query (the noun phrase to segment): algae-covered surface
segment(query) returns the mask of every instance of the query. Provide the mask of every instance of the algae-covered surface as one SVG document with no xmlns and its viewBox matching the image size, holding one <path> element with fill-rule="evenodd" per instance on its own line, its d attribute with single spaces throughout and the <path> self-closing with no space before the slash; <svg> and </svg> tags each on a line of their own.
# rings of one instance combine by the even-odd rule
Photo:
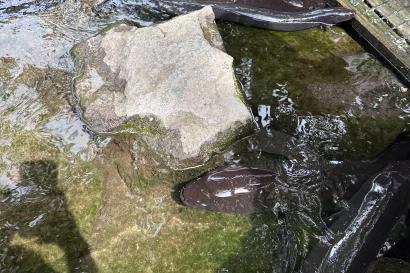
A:
<svg viewBox="0 0 410 273">
<path fill-rule="evenodd" d="M 261 108 L 271 107 L 269 123 L 271 127 L 284 131 L 304 139 L 330 157 L 362 159 L 371 158 L 382 151 L 401 133 L 408 129 L 408 116 L 409 96 L 408 87 L 402 85 L 391 72 L 384 67 L 373 57 L 367 53 L 341 29 L 336 27 L 329 29 L 325 32 L 315 29 L 294 33 L 274 32 L 225 23 L 219 26 L 228 52 L 235 58 L 237 70 L 249 100 L 256 112 Z"/>
<path fill-rule="evenodd" d="M 13 1 L 4 9 L 0 4 L 0 52 L 0 272 L 213 272 L 254 273 L 271 272 L 274 250 L 281 242 L 276 234 L 278 220 L 270 212 L 251 215 L 234 215 L 195 210 L 182 206 L 178 200 L 178 189 L 183 181 L 177 178 L 160 181 L 135 180 L 138 189 L 131 191 L 104 149 L 110 145 L 111 138 L 96 135 L 89 131 L 73 108 L 72 84 L 74 69 L 69 50 L 76 43 L 94 35 L 114 21 L 127 19 L 144 26 L 169 17 L 156 11 L 133 8 L 126 4 L 121 10 L 121 1 L 107 1 L 118 8 L 99 17 L 80 10 L 76 1 L 50 1 L 50 7 L 46 5 L 38 6 L 38 1 Z M 235 68 L 249 103 L 259 123 L 297 136 L 302 141 L 318 148 L 321 154 L 331 158 L 370 158 L 390 144 L 398 134 L 407 130 L 409 108 L 408 101 L 408 90 L 375 59 L 366 53 L 339 28 L 331 28 L 326 31 L 314 29 L 296 33 L 279 33 L 220 22 L 219 26 L 228 53 L 235 57 Z M 226 161 L 255 166 L 273 166 L 283 158 L 247 152 L 246 145 L 237 145 L 223 155 Z M 306 238 L 315 232 L 300 224 L 300 237 Z M 310 240 L 304 240 L 298 247 L 308 249 Z"/>
</svg>

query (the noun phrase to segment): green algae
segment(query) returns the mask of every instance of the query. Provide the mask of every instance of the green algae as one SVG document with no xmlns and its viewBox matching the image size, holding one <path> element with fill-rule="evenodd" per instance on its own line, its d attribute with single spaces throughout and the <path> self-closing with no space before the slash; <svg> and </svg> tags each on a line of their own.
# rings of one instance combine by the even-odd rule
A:
<svg viewBox="0 0 410 273">
<path fill-rule="evenodd" d="M 360 160 L 358 159 L 374 158 L 379 154 L 383 147 L 385 147 L 391 143 L 393 143 L 398 135 L 403 132 L 406 122 L 398 117 L 387 117 L 374 119 L 374 117 L 361 117 L 356 119 L 349 119 L 347 122 L 347 126 L 349 134 L 346 138 L 341 141 L 341 148 L 346 152 L 352 153 L 351 154 L 350 158 Z"/>
<path fill-rule="evenodd" d="M 344 80 L 348 77 L 348 73 L 344 68 L 345 63 L 342 59 L 334 55 L 332 50 L 340 47 L 344 49 L 343 45 L 332 45 L 328 38 L 323 40 L 326 36 L 316 29 L 293 33 L 275 32 L 225 23 L 220 25 L 221 32 L 228 53 L 234 57 L 235 61 L 235 65 L 239 65 L 242 58 L 247 57 L 253 60 L 254 67 L 252 69 L 252 89 L 254 97 L 250 102 L 252 106 L 263 103 L 267 104 L 272 102 L 271 94 L 274 86 L 278 83 L 288 83 L 290 92 L 299 90 L 304 85 L 308 82 L 319 80 L 325 80 L 331 82 L 339 82 Z"/>
<path fill-rule="evenodd" d="M 212 227 L 207 227 L 207 223 L 198 219 L 198 215 L 194 216 L 197 227 L 191 225 L 190 230 L 178 228 L 172 235 L 172 231 L 165 231 L 155 239 L 151 239 L 139 242 L 135 246 L 138 250 L 128 246 L 128 244 L 122 245 L 119 241 L 120 245 L 114 250 L 109 250 L 110 254 L 117 261 L 114 264 L 103 266 L 105 272 L 193 272 L 215 272 L 229 255 L 233 255 L 239 247 L 241 235 L 245 230 L 246 222 L 236 221 L 237 228 L 232 227 L 233 221 L 226 223 L 227 217 L 214 217 L 213 220 L 221 221 L 225 220 L 226 225 L 224 227 L 218 226 L 212 223 Z M 117 251 L 123 247 L 127 249 L 127 253 L 124 258 L 123 253 Z"/>
<path fill-rule="evenodd" d="M 6 103 L 14 94 L 12 104 L 6 108 L 6 114 L 12 115 L 19 107 L 19 103 L 25 103 L 25 100 L 32 105 L 38 103 L 43 106 L 41 110 L 33 114 L 38 115 L 39 120 L 35 122 L 38 125 L 45 124 L 52 115 L 57 113 L 67 106 L 67 95 L 71 85 L 70 81 L 71 79 L 70 74 L 64 71 L 50 68 L 38 68 L 32 65 L 25 65 L 17 66 L 16 61 L 12 58 L 2 58 L 0 61 L 0 86 L 3 86 L 0 95 L 2 101 Z M 16 93 L 18 88 L 25 88 L 32 93 L 28 92 L 18 95 Z M 29 98 L 30 96 L 37 98 Z"/>
<path fill-rule="evenodd" d="M 29 65 L 21 65 L 19 70 L 11 57 L 7 62 L 1 62 L 0 67 L 7 76 L 0 79 L 3 87 L 3 99 L 1 105 L 0 132 L 2 137 L 0 141 L 0 174 L 5 180 L 4 188 L 7 192 L 6 198 L 0 204 L 0 209 L 4 218 L 0 219 L 0 253 L 5 256 L 0 272 L 70 272 L 74 266 L 87 269 L 92 263 L 87 262 L 88 243 L 84 239 L 91 233 L 92 221 L 100 202 L 100 183 L 96 169 L 87 163 L 63 154 L 53 143 L 53 137 L 42 132 L 46 123 L 53 117 L 68 108 L 66 96 L 70 86 L 70 77 L 68 73 L 50 68 L 42 69 Z M 79 260 L 80 253 L 84 253 L 84 257 Z"/>
<path fill-rule="evenodd" d="M 136 135 L 143 136 L 145 135 L 154 136 L 161 133 L 164 133 L 160 123 L 154 116 L 149 116 L 143 117 L 135 116 L 125 122 L 118 127 L 107 133 L 107 135 L 124 134 Z"/>
<path fill-rule="evenodd" d="M 159 184 L 166 184 L 173 185 L 191 180 L 196 177 L 214 168 L 223 164 L 223 159 L 221 154 L 213 155 L 209 160 L 202 161 L 204 159 L 194 159 L 182 161 L 187 166 L 192 166 L 186 168 L 180 165 L 176 166 L 172 164 L 172 158 L 169 158 L 170 161 L 166 161 L 161 153 L 161 149 L 156 150 L 149 146 L 146 139 L 143 139 L 144 135 L 140 135 L 125 133 L 121 133 L 114 136 L 102 153 L 101 157 L 105 158 L 109 163 L 116 168 L 116 171 L 132 192 L 140 192 L 151 186 Z"/>
<path fill-rule="evenodd" d="M 117 201 L 112 215 L 116 215 L 116 224 L 121 223 L 122 228 L 116 230 L 115 226 L 108 231 L 99 234 L 99 238 L 105 238 L 95 252 L 97 263 L 101 265 L 101 272 L 193 272 L 215 272 L 222 267 L 242 266 L 243 272 L 254 272 L 253 263 L 247 263 L 251 260 L 230 261 L 230 258 L 242 252 L 242 247 L 252 254 L 251 257 L 259 257 L 259 267 L 264 262 L 270 263 L 271 257 L 259 243 L 245 246 L 243 240 L 251 228 L 262 229 L 270 218 L 265 218 L 256 224 L 247 216 L 240 216 L 189 209 L 180 205 L 169 197 L 170 188 L 163 185 L 145 189 L 143 194 L 139 196 L 144 200 L 139 216 L 135 216 L 126 203 Z M 164 196 L 163 200 L 159 203 L 149 199 L 156 196 Z M 128 211 L 128 216 L 117 214 L 117 210 Z M 129 222 L 130 215 L 137 222 Z M 261 240 L 256 231 L 255 238 Z M 267 261 L 260 258 L 265 257 Z M 129 244 L 130 240 L 134 244 Z"/>
<path fill-rule="evenodd" d="M 337 27 L 324 31 L 313 29 L 292 33 L 276 32 L 246 27 L 230 23 L 220 23 L 219 27 L 228 53 L 234 57 L 236 69 L 241 69 L 242 61 L 251 60 L 250 74 L 251 80 L 243 78 L 250 87 L 251 99 L 248 101 L 255 113 L 259 105 L 270 105 L 272 120 L 270 126 L 293 135 L 309 139 L 310 143 L 321 152 L 331 157 L 359 159 L 372 158 L 391 144 L 398 134 L 406 130 L 406 107 L 399 108 L 396 102 L 407 98 L 408 94 L 397 91 L 402 86 L 396 77 L 371 56 L 366 54 L 344 31 Z M 334 124 L 343 122 L 343 128 L 338 133 L 329 131 L 313 132 L 308 137 L 301 127 L 306 120 L 305 116 L 311 120 L 316 119 L 329 120 L 321 125 L 331 131 Z M 328 143 L 339 148 L 334 149 L 322 143 Z M 318 124 L 307 124 L 313 128 Z M 378 97 L 383 103 L 377 103 Z"/>
<path fill-rule="evenodd" d="M 9 192 L 8 188 L 6 186 L 2 185 L 0 185 L 0 195 L 3 195 L 4 196 L 8 194 Z"/>
<path fill-rule="evenodd" d="M 275 248 L 279 242 L 275 241 L 275 236 L 277 228 L 277 220 L 272 214 L 266 213 L 268 214 L 257 214 L 250 217 L 252 225 L 246 236 L 241 237 L 241 248 L 235 251 L 233 255 L 227 260 L 222 263 L 222 266 L 218 272 L 237 272 L 271 272 L 274 252 Z"/>
<path fill-rule="evenodd" d="M 12 70 L 16 68 L 17 65 L 15 60 L 13 59 L 15 58 L 7 57 L 1 57 L 0 60 L 0 80 L 6 82 L 12 79 Z"/>
</svg>

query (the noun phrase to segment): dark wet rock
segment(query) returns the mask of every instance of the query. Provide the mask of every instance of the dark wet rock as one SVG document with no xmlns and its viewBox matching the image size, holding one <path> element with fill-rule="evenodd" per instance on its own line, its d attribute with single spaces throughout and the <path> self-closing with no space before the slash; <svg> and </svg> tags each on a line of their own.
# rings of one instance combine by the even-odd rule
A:
<svg viewBox="0 0 410 273">
<path fill-rule="evenodd" d="M 242 134 L 249 128 L 251 117 L 250 112 L 242 100 L 242 95 L 236 80 L 232 65 L 233 59 L 225 53 L 222 41 L 215 23 L 212 9 L 208 7 L 201 10 L 152 27 L 140 28 L 123 24 L 114 26 L 97 36 L 75 46 L 72 51 L 76 64 L 78 74 L 75 81 L 75 87 L 83 118 L 92 130 L 98 133 L 113 136 L 118 140 L 126 138 L 130 146 L 127 150 L 135 163 L 140 162 L 137 168 L 147 165 L 153 169 L 189 169 L 206 163 L 212 154 L 220 150 Z"/>
<path fill-rule="evenodd" d="M 333 192 L 342 200 L 350 200 L 366 181 L 375 174 L 381 171 L 392 162 L 410 160 L 410 146 L 407 140 L 399 140 L 393 144 L 382 153 L 375 158 L 371 160 L 355 161 L 351 160 L 339 161 L 331 161 L 326 165 L 325 170 L 328 184 L 333 188 Z"/>
<path fill-rule="evenodd" d="M 302 271 L 307 273 L 310 272 L 336 272 L 349 273 L 364 272 L 367 266 L 377 255 L 381 247 L 387 239 L 392 228 L 402 215 L 406 213 L 407 205 L 410 199 L 410 192 L 409 179 L 410 171 L 409 160 L 392 164 L 383 171 L 379 173 L 362 186 L 360 190 L 349 202 L 349 206 L 342 216 L 333 223 L 330 228 L 333 234 L 333 238 L 327 243 L 319 242 L 317 246 L 312 249 L 311 253 L 304 263 Z"/>
<path fill-rule="evenodd" d="M 403 219 L 400 224 L 394 232 L 392 232 L 390 240 L 387 241 L 385 250 L 382 254 L 386 257 L 391 258 L 396 258 L 404 261 L 408 263 L 410 262 L 410 210 L 407 214 Z"/>
<path fill-rule="evenodd" d="M 399 258 L 407 262 L 410 262 L 410 239 L 407 233 L 407 237 L 402 240 L 401 240 L 394 245 L 386 254 L 387 257 Z"/>
<path fill-rule="evenodd" d="M 367 273 L 409 273 L 410 271 L 410 264 L 407 263 L 399 259 L 389 258 L 380 258 L 371 264 L 368 268 L 366 272 Z"/>
</svg>

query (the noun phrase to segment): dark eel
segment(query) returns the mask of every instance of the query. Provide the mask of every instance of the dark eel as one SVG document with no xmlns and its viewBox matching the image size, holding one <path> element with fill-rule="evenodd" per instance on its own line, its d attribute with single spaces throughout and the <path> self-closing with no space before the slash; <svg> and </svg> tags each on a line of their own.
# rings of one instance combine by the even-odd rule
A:
<svg viewBox="0 0 410 273">
<path fill-rule="evenodd" d="M 315 1 L 311 0 L 216 0 L 165 0 L 155 2 L 158 6 L 166 8 L 168 12 L 177 15 L 196 10 L 208 5 L 212 5 L 217 19 L 225 20 L 256 27 L 280 31 L 296 31 L 323 25 L 334 25 L 352 19 L 355 15 L 353 11 L 342 7 L 326 7 L 326 3 L 322 0 Z"/>
<path fill-rule="evenodd" d="M 282 163 L 286 166 L 289 161 L 295 162 L 294 173 L 307 173 L 307 175 L 301 175 L 301 180 L 293 177 L 292 182 L 297 184 L 300 189 L 304 188 L 311 191 L 323 191 L 326 196 L 336 194 L 339 199 L 348 200 L 376 173 L 380 172 L 391 162 L 407 159 L 410 155 L 410 145 L 405 142 L 399 142 L 392 145 L 375 159 L 366 161 L 346 161 L 339 164 L 324 163 L 314 152 L 304 145 L 295 143 L 296 140 L 281 132 L 274 132 L 274 141 L 268 141 L 265 135 L 260 133 L 255 135 L 249 141 L 252 150 L 285 156 L 288 160 Z M 260 169 L 242 166 L 232 165 L 218 168 L 188 183 L 181 189 L 180 196 L 183 203 L 190 207 L 230 213 L 252 213 L 262 210 L 269 209 L 266 198 L 267 194 L 283 177 L 283 172 L 279 170 Z M 312 182 L 318 182 L 305 179 L 311 177 L 320 179 L 318 185 L 308 184 Z M 311 163 L 315 161 L 315 165 L 306 165 L 306 162 Z M 280 170 L 284 166 L 278 166 Z M 305 170 L 311 169 L 309 173 Z"/>
<path fill-rule="evenodd" d="M 316 185 L 309 185 L 306 178 L 314 177 L 313 181 L 317 183 L 316 174 L 320 173 L 321 168 L 318 164 L 310 165 L 303 164 L 306 162 L 319 162 L 315 154 L 308 149 L 304 144 L 296 143 L 294 139 L 283 133 L 274 131 L 272 136 L 267 136 L 263 133 L 259 133 L 249 140 L 251 150 L 262 151 L 273 154 L 283 155 L 291 161 L 297 161 L 296 166 L 286 164 L 278 166 L 278 169 L 274 170 L 259 169 L 241 166 L 229 166 L 219 168 L 208 173 L 194 181 L 188 183 L 181 189 L 180 196 L 183 203 L 189 207 L 206 209 L 214 211 L 242 213 L 253 213 L 260 210 L 269 209 L 269 204 L 266 204 L 267 195 L 273 186 L 279 186 L 281 179 L 285 180 L 282 169 L 288 169 L 289 172 L 294 172 L 292 181 L 286 181 L 286 183 L 293 183 L 302 185 L 298 178 L 304 180 L 303 186 L 316 188 Z M 265 140 L 275 138 L 274 142 Z M 298 173 L 303 174 L 298 177 Z"/>
<path fill-rule="evenodd" d="M 302 268 L 302 273 L 326 273 L 330 272 L 351 273 L 364 272 L 370 262 L 376 257 L 382 246 L 387 239 L 390 232 L 397 221 L 408 209 L 410 193 L 410 161 L 394 162 L 384 170 L 377 174 L 366 183 L 360 189 L 349 202 L 349 206 L 345 213 L 330 226 L 333 237 L 330 244 L 324 244 L 320 242 L 314 247 L 305 261 Z"/>
<path fill-rule="evenodd" d="M 267 208 L 265 202 L 264 198 L 269 187 L 273 183 L 276 172 L 269 170 L 264 170 L 246 167 L 236 166 L 229 166 L 216 169 L 202 177 L 193 183 L 188 184 L 180 191 L 180 196 L 183 203 L 190 207 L 232 213 L 241 213 L 243 214 L 256 212 L 259 206 Z"/>
<path fill-rule="evenodd" d="M 361 272 L 376 256 L 382 244 L 387 240 L 390 230 L 407 208 L 409 201 L 410 161 L 397 161 L 410 159 L 410 145 L 406 142 L 395 143 L 373 161 L 345 162 L 341 164 L 325 164 L 308 148 L 282 133 L 274 132 L 270 141 L 266 141 L 266 136 L 258 134 L 250 140 L 252 149 L 285 156 L 289 160 L 284 160 L 283 164 L 274 170 L 257 169 L 248 167 L 232 166 L 219 168 L 185 185 L 180 193 L 182 202 L 189 207 L 221 212 L 238 213 L 254 213 L 262 210 L 274 212 L 281 223 L 278 230 L 278 241 L 289 240 L 281 248 L 275 258 L 273 272 L 293 272 L 297 269 L 297 260 L 307 255 L 307 250 L 300 250 L 296 253 L 292 246 L 300 243 L 294 235 L 300 225 L 312 225 L 316 229 L 327 230 L 321 218 L 321 205 L 328 196 L 337 196 L 341 199 L 350 199 L 348 209 L 338 213 L 330 223 L 330 237 L 324 242 L 320 242 L 310 253 L 305 261 L 301 273 L 326 273 L 330 272 L 351 273 Z M 306 162 L 315 162 L 318 164 L 310 165 Z M 283 208 L 276 206 L 284 202 Z M 397 162 L 386 167 L 391 162 Z M 321 196 L 318 202 L 316 196 Z M 337 256 L 331 255 L 337 251 Z M 288 162 L 295 162 L 294 166 Z M 289 180 L 286 176 L 293 176 Z M 352 227 L 358 227 L 355 231 Z"/>
</svg>

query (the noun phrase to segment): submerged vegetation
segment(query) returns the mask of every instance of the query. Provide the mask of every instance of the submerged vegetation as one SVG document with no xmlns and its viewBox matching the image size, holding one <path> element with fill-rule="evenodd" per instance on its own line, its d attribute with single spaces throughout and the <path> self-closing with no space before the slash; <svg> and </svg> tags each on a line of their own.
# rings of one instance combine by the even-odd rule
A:
<svg viewBox="0 0 410 273">
<path fill-rule="evenodd" d="M 407 110 L 409 98 L 408 88 L 403 86 L 384 66 L 367 53 L 342 29 L 334 27 L 325 31 L 314 29 L 293 33 L 276 32 L 256 29 L 223 22 L 220 27 L 227 51 L 234 57 L 239 75 L 248 93 L 249 102 L 255 110 L 261 105 L 271 106 L 271 119 L 270 126 L 305 139 L 330 157 L 358 159 L 372 158 L 385 149 L 401 133 L 407 130 L 408 117 Z"/>
</svg>

